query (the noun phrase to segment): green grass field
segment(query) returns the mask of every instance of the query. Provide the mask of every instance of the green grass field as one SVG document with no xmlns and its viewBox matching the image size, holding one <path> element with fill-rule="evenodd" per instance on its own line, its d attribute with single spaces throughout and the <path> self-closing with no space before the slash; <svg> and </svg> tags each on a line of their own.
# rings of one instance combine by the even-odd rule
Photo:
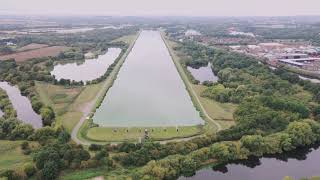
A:
<svg viewBox="0 0 320 180">
<path fill-rule="evenodd" d="M 81 109 L 86 103 L 92 101 L 102 86 L 102 83 L 85 86 L 85 87 L 67 88 L 63 87 L 65 86 L 53 85 L 41 82 L 36 82 L 36 89 L 39 95 L 42 102 L 50 106 L 54 109 L 57 114 L 56 120 L 56 125 L 62 125 L 70 132 L 82 116 Z"/>
<path fill-rule="evenodd" d="M 66 112 L 66 111 L 69 107 L 74 101 L 84 88 L 80 87 L 74 88 L 67 88 L 63 86 L 53 85 L 48 83 L 40 82 L 36 82 L 35 85 L 36 85 L 36 89 L 39 95 L 41 100 L 44 104 L 52 107 L 57 114 L 58 115 L 60 115 Z"/>
<path fill-rule="evenodd" d="M 78 96 L 70 106 L 67 112 L 62 115 L 63 116 L 58 117 L 58 122 L 61 122 L 64 127 L 70 132 L 71 132 L 74 127 L 78 122 L 82 115 L 82 113 L 81 111 L 87 103 L 94 100 L 95 96 L 99 91 L 102 86 L 102 83 L 98 83 L 100 84 L 89 85 L 85 87 L 85 88 Z"/>
<path fill-rule="evenodd" d="M 201 98 L 201 94 L 207 87 L 203 85 L 193 85 L 193 88 L 197 94 L 203 106 L 207 112 L 210 116 L 212 118 L 216 120 L 233 120 L 233 113 L 237 107 L 237 105 L 230 103 L 220 103 L 214 100 L 208 98 L 202 97 Z"/>
<path fill-rule="evenodd" d="M 126 43 L 129 44 L 131 44 L 134 40 L 135 42 L 136 36 L 137 38 L 136 34 L 131 34 L 133 35 L 129 35 L 121 37 L 112 41 L 113 42 L 121 42 L 121 41 Z"/>
<path fill-rule="evenodd" d="M 15 169 L 19 168 L 28 162 L 31 162 L 32 160 L 31 156 L 27 156 L 23 154 L 20 148 L 21 141 L 12 141 L 0 140 L 0 155 L 1 153 L 0 160 L 0 173 L 6 170 L 11 169 Z"/>
<path fill-rule="evenodd" d="M 158 127 L 152 128 L 114 128 L 100 127 L 96 127 L 88 129 L 87 135 L 86 135 L 89 140 L 94 141 L 129 141 L 139 141 L 139 138 L 143 138 L 144 136 L 144 129 L 148 129 L 150 138 L 154 140 L 166 140 L 170 139 L 188 137 L 193 136 L 197 134 L 201 134 L 202 130 L 200 127 L 192 126 L 190 127 L 178 127 L 178 132 L 176 128 L 177 127 L 170 127 L 164 128 Z"/>
</svg>

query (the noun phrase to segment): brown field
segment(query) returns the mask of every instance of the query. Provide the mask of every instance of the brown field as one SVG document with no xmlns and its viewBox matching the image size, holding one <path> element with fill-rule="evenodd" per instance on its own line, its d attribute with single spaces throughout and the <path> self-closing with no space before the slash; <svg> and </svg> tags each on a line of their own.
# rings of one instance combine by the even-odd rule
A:
<svg viewBox="0 0 320 180">
<path fill-rule="evenodd" d="M 21 51 L 19 52 L 24 51 L 31 50 L 43 48 L 48 47 L 48 45 L 46 44 L 42 44 L 32 43 L 30 44 L 29 44 L 18 49 L 17 51 Z"/>
<path fill-rule="evenodd" d="M 7 55 L 0 56 L 0 60 L 7 60 L 12 58 L 15 59 L 16 62 L 21 62 L 34 58 L 38 58 L 50 56 L 56 56 L 61 52 L 66 50 L 70 48 L 63 46 L 50 46 L 52 47 L 48 47 L 37 49 L 26 51 L 15 53 Z"/>
</svg>

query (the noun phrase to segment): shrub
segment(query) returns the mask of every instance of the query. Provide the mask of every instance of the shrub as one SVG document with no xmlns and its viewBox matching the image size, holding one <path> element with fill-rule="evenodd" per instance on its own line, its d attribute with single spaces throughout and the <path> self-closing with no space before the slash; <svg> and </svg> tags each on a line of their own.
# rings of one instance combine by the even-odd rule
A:
<svg viewBox="0 0 320 180">
<path fill-rule="evenodd" d="M 27 163 L 29 164 L 25 164 L 23 168 L 24 171 L 28 177 L 30 177 L 34 175 L 36 171 L 36 170 L 32 163 Z"/>
</svg>

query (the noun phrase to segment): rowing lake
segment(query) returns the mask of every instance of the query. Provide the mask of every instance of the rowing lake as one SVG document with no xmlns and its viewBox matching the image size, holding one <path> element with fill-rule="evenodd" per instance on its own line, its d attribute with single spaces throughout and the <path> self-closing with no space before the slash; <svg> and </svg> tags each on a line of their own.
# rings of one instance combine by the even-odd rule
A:
<svg viewBox="0 0 320 180">
<path fill-rule="evenodd" d="M 98 78 L 104 75 L 108 68 L 116 59 L 120 54 L 122 49 L 118 48 L 109 48 L 107 52 L 103 55 L 99 55 L 98 58 L 94 59 L 87 59 L 82 63 L 81 64 L 74 62 L 76 63 L 59 64 L 55 65 L 53 71 L 50 73 L 56 77 L 54 78 L 58 80 L 63 79 L 68 79 L 73 80 L 78 82 L 82 81 L 84 82 L 93 80 Z"/>
<path fill-rule="evenodd" d="M 191 126 L 205 123 L 200 117 L 198 112 L 193 105 L 192 101 L 167 49 L 158 31 L 142 31 L 135 44 L 120 70 L 118 76 L 113 85 L 109 90 L 101 105 L 96 111 L 93 117 L 93 121 L 101 126 L 114 127 L 139 127 Z"/>
</svg>

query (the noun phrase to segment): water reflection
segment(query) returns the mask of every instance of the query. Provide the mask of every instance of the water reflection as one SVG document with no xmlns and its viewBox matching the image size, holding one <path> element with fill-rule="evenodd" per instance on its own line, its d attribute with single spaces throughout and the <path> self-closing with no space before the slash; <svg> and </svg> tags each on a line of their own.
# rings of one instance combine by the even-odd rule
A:
<svg viewBox="0 0 320 180">
<path fill-rule="evenodd" d="M 93 117 L 93 121 L 101 126 L 118 127 L 130 127 L 179 126 L 186 125 L 184 126 L 203 124 L 203 121 L 194 106 L 183 82 L 177 70 L 163 41 L 159 32 L 155 31 L 142 31 L 126 60 L 119 72 L 118 76 L 113 85 L 109 90 L 104 100 L 101 105 L 96 111 Z"/>
<path fill-rule="evenodd" d="M 53 75 L 54 75 L 57 80 L 64 79 L 68 79 L 73 80 L 78 82 L 82 81 L 84 82 L 93 80 L 98 78 L 104 75 L 108 68 L 115 60 L 119 55 L 122 49 L 118 48 L 109 48 L 106 54 L 98 56 L 98 58 L 96 59 L 90 59 L 86 60 L 81 64 L 76 63 L 60 64 L 56 65 L 51 73 Z"/>
<path fill-rule="evenodd" d="M 208 63 L 208 66 L 201 67 L 197 68 L 195 68 L 188 66 L 187 68 L 195 79 L 200 81 L 200 83 L 204 82 L 205 81 L 209 81 L 216 82 L 218 81 L 218 77 L 214 74 L 212 70 L 211 65 L 212 64 Z"/>
<path fill-rule="evenodd" d="M 320 151 L 319 147 L 320 143 L 312 146 L 300 148 L 291 152 L 273 155 L 267 155 L 262 158 L 251 157 L 247 160 L 235 161 L 228 164 L 213 167 L 210 169 L 204 169 L 197 171 L 196 175 L 192 177 L 187 178 L 183 177 L 179 178 L 182 180 L 188 179 L 197 180 L 207 180 L 211 179 L 220 180 L 232 180 L 236 179 L 255 180 L 257 179 L 262 180 L 280 180 L 287 176 L 291 176 L 297 179 L 304 177 L 308 177 L 320 175 L 320 169 L 318 166 L 320 158 Z"/>
<path fill-rule="evenodd" d="M 17 113 L 17 118 L 24 122 L 24 123 L 31 124 L 34 128 L 38 128 L 42 127 L 42 123 L 41 116 L 34 112 L 34 110 L 32 108 L 31 103 L 27 97 L 21 95 L 20 91 L 17 87 L 13 86 L 6 82 L 0 82 L 0 88 L 1 88 L 6 91 L 7 94 L 13 106 Z"/>
</svg>

